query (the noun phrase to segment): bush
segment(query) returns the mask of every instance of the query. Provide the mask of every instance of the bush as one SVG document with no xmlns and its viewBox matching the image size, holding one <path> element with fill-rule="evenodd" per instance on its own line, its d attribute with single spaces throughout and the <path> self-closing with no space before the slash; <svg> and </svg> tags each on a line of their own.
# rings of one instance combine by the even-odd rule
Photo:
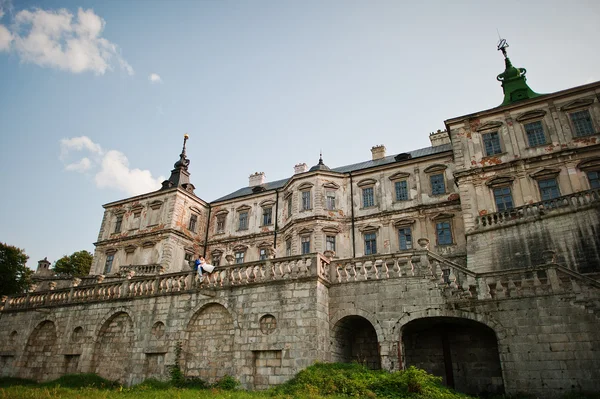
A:
<svg viewBox="0 0 600 399">
<path fill-rule="evenodd" d="M 161 381 L 153 378 L 150 378 L 145 380 L 141 383 L 133 387 L 134 390 L 161 390 L 168 389 L 172 386 L 170 382 L 165 381 Z"/>
<path fill-rule="evenodd" d="M 189 378 L 185 379 L 181 386 L 182 387 L 192 389 L 205 389 L 209 388 L 209 384 L 205 381 L 199 378 Z"/>
<path fill-rule="evenodd" d="M 55 387 L 57 386 L 69 388 L 83 388 L 90 387 L 92 388 L 107 389 L 113 388 L 121 386 L 118 382 L 107 380 L 93 373 L 83 373 L 81 374 L 67 374 L 62 376 L 57 379 L 40 384 L 40 386 L 51 387 Z"/>
<path fill-rule="evenodd" d="M 224 390 L 235 390 L 240 386 L 240 382 L 232 376 L 226 375 L 223 377 L 214 384 L 213 385 L 214 388 L 216 388 Z"/>
<path fill-rule="evenodd" d="M 0 379 L 0 388 L 2 388 L 12 386 L 28 386 L 37 385 L 36 381 L 28 379 L 25 379 L 13 377 L 3 377 L 1 378 Z"/>
</svg>

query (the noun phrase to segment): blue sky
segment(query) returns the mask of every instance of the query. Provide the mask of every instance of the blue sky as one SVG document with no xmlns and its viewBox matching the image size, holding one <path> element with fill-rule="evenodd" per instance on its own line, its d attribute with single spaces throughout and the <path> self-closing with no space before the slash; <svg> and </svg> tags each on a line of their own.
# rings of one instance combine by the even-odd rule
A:
<svg viewBox="0 0 600 399">
<path fill-rule="evenodd" d="M 600 34 L 600 3 L 596 1 L 399 1 L 124 1 L 0 0 L 0 232 L 0 241 L 26 249 L 32 269 L 46 255 L 51 262 L 80 249 L 93 250 L 103 213 L 102 204 L 154 189 L 169 173 L 180 152 L 183 133 L 188 132 L 191 177 L 198 195 L 209 202 L 248 184 L 248 175 L 262 170 L 270 181 L 290 176 L 296 163 L 316 164 L 321 149 L 326 165 L 334 167 L 370 159 L 370 147 L 384 143 L 389 155 L 427 146 L 429 132 L 442 128 L 445 119 L 497 106 L 502 102 L 502 88 L 495 78 L 503 69 L 503 57 L 496 49 L 497 28 L 510 45 L 508 53 L 515 66 L 527 68 L 528 82 L 535 92 L 546 93 L 600 80 L 598 41 Z"/>
</svg>

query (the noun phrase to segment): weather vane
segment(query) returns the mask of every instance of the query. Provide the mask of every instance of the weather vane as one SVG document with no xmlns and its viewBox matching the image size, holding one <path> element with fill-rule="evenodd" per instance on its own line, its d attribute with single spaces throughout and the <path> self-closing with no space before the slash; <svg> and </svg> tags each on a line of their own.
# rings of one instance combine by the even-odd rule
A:
<svg viewBox="0 0 600 399">
<path fill-rule="evenodd" d="M 507 58 L 506 48 L 510 47 L 509 46 L 505 39 L 500 38 L 499 41 L 497 48 L 498 50 L 502 52 L 505 58 Z"/>
</svg>

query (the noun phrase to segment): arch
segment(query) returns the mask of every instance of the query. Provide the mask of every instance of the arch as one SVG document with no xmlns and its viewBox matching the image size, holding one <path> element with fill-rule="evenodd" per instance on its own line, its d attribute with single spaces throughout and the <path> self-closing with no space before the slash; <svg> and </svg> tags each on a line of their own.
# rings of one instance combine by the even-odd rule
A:
<svg viewBox="0 0 600 399">
<path fill-rule="evenodd" d="M 118 311 L 113 313 L 100 326 L 96 339 L 92 360 L 92 372 L 110 380 L 115 380 L 126 383 L 131 373 L 132 363 L 133 347 L 135 342 L 133 321 L 128 312 L 124 311 Z"/>
<path fill-rule="evenodd" d="M 37 325 L 29 336 L 24 350 L 23 357 L 24 361 L 20 377 L 37 380 L 48 379 L 57 376 L 57 372 L 60 368 L 57 353 L 57 331 L 55 323 L 49 320 L 44 320 Z"/>
<path fill-rule="evenodd" d="M 233 317 L 226 307 L 218 303 L 213 302 L 202 305 L 192 316 L 186 328 L 186 339 L 183 350 L 184 368 L 185 375 L 189 377 L 198 377 L 211 383 L 226 375 L 234 375 L 234 342 L 235 326 Z"/>
<path fill-rule="evenodd" d="M 113 308 L 107 312 L 98 325 L 97 325 L 93 335 L 93 342 L 96 343 L 99 337 L 102 327 L 112 318 L 119 313 L 126 313 L 129 317 L 133 324 L 133 328 L 136 329 L 137 324 L 135 320 L 134 313 L 130 309 L 123 307 L 119 307 L 117 308 Z"/>
<path fill-rule="evenodd" d="M 366 366 L 371 369 L 381 369 L 381 363 L 379 349 L 379 343 L 374 325 L 367 318 L 357 315 L 348 315 L 336 321 L 331 330 L 331 347 L 332 361 L 337 362 L 348 363 L 356 361 Z"/>
<path fill-rule="evenodd" d="M 427 316 L 425 317 L 416 317 L 401 326 L 403 363 L 407 366 L 414 365 L 442 378 L 445 384 L 462 392 L 473 394 L 499 394 L 504 393 L 504 387 L 496 331 L 482 322 L 463 317 L 441 316 Z"/>
<path fill-rule="evenodd" d="M 334 326 L 342 319 L 348 316 L 360 316 L 364 318 L 369 321 L 374 328 L 376 333 L 378 342 L 383 342 L 385 338 L 382 328 L 378 320 L 373 318 L 371 313 L 359 308 L 355 308 L 353 309 L 343 309 L 334 313 L 330 318 L 330 326 Z"/>
</svg>

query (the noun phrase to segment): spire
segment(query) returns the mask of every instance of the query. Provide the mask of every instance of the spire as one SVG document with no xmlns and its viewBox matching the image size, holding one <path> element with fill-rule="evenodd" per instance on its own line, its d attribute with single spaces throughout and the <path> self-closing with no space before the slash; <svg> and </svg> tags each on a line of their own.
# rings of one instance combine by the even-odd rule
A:
<svg viewBox="0 0 600 399">
<path fill-rule="evenodd" d="M 168 189 L 174 187 L 180 187 L 192 193 L 193 193 L 194 186 L 190 182 L 189 178 L 190 174 L 188 171 L 188 167 L 191 161 L 186 157 L 186 143 L 190 136 L 186 133 L 184 136 L 183 147 L 178 161 L 174 164 L 174 168 L 171 172 L 171 175 L 168 180 L 165 180 L 162 184 L 161 190 Z"/>
<path fill-rule="evenodd" d="M 314 171 L 319 170 L 326 171 L 330 171 L 330 168 L 325 165 L 322 158 L 322 151 L 320 151 L 320 155 L 318 164 L 312 167 L 311 167 L 309 171 Z"/>
<path fill-rule="evenodd" d="M 539 96 L 541 94 L 536 93 L 527 85 L 525 76 L 526 72 L 526 68 L 517 68 L 513 66 L 509 58 L 508 58 L 506 50 L 509 46 L 505 39 L 500 39 L 497 49 L 502 52 L 505 59 L 505 71 L 497 76 L 497 80 L 501 82 L 504 94 L 504 100 L 501 106 L 508 105 L 523 100 Z"/>
</svg>

